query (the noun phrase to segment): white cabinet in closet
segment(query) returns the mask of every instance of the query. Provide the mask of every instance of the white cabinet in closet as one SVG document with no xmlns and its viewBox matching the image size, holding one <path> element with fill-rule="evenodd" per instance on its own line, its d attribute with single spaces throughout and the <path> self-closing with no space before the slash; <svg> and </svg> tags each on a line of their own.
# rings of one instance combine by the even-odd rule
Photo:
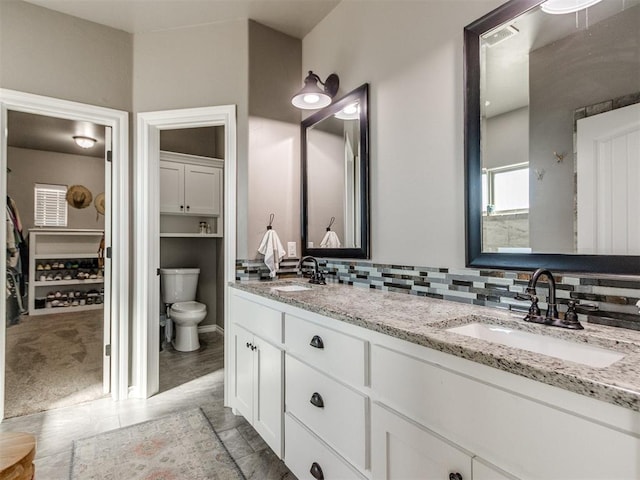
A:
<svg viewBox="0 0 640 480">
<path fill-rule="evenodd" d="M 103 234 L 103 230 L 83 229 L 32 229 L 29 233 L 29 266 L 28 305 L 29 315 L 40 315 L 72 311 L 99 309 L 103 308 L 103 269 L 98 266 L 98 251 Z"/>
<path fill-rule="evenodd" d="M 224 161 L 219 159 L 161 151 L 160 156 L 160 194 L 161 236 L 168 237 L 209 236 L 222 237 L 222 229 Z M 200 224 L 208 226 L 205 232 L 201 232 Z"/>
</svg>

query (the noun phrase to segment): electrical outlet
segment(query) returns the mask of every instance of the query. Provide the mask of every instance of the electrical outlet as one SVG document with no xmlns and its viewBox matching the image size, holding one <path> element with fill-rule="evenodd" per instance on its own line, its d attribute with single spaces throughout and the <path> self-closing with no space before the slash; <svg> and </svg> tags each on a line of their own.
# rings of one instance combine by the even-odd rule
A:
<svg viewBox="0 0 640 480">
<path fill-rule="evenodd" d="M 297 253 L 296 242 L 288 242 L 288 257 L 296 257 L 297 255 Z"/>
</svg>

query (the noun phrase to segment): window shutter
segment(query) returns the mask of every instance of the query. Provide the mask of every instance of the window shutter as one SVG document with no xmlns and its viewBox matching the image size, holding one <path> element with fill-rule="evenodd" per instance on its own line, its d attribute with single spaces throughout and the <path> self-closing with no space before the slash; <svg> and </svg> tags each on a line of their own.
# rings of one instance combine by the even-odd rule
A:
<svg viewBox="0 0 640 480">
<path fill-rule="evenodd" d="M 36 226 L 67 227 L 67 204 L 66 199 L 67 185 L 35 184 L 35 196 L 34 203 L 35 207 L 34 217 Z"/>
</svg>

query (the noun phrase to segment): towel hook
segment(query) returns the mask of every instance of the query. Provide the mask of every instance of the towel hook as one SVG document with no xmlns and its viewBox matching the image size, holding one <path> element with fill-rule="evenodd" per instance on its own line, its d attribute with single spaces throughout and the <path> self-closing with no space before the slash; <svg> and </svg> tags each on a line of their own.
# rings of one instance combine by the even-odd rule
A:
<svg viewBox="0 0 640 480">
<path fill-rule="evenodd" d="M 269 224 L 267 226 L 267 230 L 271 230 L 272 228 L 272 224 L 275 216 L 273 212 L 272 214 L 271 212 L 269 220 Z"/>
<path fill-rule="evenodd" d="M 331 217 L 329 225 L 326 227 L 326 231 L 331 231 L 331 227 L 335 221 L 335 217 L 333 217 L 335 216 Z"/>
</svg>

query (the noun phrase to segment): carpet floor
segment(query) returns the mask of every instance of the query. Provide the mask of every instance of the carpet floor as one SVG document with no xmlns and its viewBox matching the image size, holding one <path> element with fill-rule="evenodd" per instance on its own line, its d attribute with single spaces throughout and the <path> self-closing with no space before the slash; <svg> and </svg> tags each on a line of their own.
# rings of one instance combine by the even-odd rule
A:
<svg viewBox="0 0 640 480">
<path fill-rule="evenodd" d="M 166 480 L 177 479 L 204 480 L 212 479 L 225 480 L 245 480 L 244 476 L 201 409 L 197 408 L 169 415 L 165 417 L 110 431 L 91 437 L 74 441 L 70 480 L 97 480 L 118 479 L 139 480 Z"/>
<path fill-rule="evenodd" d="M 102 355 L 103 343 L 103 310 L 72 312 L 38 316 L 22 316 L 20 322 L 7 328 L 6 337 L 5 417 L 8 418 L 76 404 L 100 398 L 103 394 L 103 359 Z"/>
</svg>

